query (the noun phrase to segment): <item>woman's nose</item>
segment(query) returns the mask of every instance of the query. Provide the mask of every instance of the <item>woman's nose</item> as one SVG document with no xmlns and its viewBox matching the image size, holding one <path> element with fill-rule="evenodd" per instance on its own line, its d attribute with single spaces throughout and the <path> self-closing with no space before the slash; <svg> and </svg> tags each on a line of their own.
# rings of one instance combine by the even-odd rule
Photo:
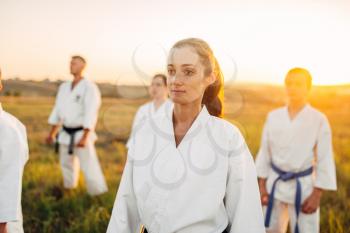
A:
<svg viewBox="0 0 350 233">
<path fill-rule="evenodd" d="M 182 82 L 180 78 L 176 75 L 172 75 L 174 76 L 171 76 L 170 81 L 171 84 L 175 84 L 179 85 L 183 83 Z"/>
</svg>

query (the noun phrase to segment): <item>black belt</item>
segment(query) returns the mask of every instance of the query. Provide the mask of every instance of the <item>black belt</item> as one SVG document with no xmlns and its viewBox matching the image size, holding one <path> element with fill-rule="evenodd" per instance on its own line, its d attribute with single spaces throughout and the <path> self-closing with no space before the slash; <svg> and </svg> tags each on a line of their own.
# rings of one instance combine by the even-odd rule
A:
<svg viewBox="0 0 350 233">
<path fill-rule="evenodd" d="M 144 227 L 141 231 L 141 233 L 148 233 L 146 229 Z M 224 233 L 228 233 L 226 229 L 222 232 Z"/>
<path fill-rule="evenodd" d="M 78 127 L 72 128 L 63 126 L 63 130 L 68 134 L 69 134 L 70 138 L 70 142 L 68 148 L 68 154 L 71 155 L 74 153 L 74 149 L 75 135 L 78 131 L 80 131 L 84 129 L 83 127 Z M 58 152 L 58 136 L 57 134 L 56 143 L 56 152 Z"/>
</svg>

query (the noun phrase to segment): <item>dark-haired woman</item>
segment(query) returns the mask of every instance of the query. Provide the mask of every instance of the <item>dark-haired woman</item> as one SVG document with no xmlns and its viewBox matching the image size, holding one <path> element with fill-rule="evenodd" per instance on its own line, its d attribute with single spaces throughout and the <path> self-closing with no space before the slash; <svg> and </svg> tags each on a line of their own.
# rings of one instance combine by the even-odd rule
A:
<svg viewBox="0 0 350 233">
<path fill-rule="evenodd" d="M 140 106 L 135 115 L 133 122 L 131 136 L 135 130 L 136 130 L 138 126 L 142 125 L 148 118 L 163 114 L 171 107 L 172 103 L 168 97 L 167 78 L 165 74 L 158 73 L 153 76 L 151 84 L 148 89 L 150 96 L 152 100 Z M 126 145 L 129 148 L 131 142 L 130 138 Z"/>
<path fill-rule="evenodd" d="M 168 59 L 168 86 L 174 106 L 164 115 L 149 119 L 139 127 L 133 136 L 128 155 L 127 161 L 119 187 L 112 215 L 107 232 L 112 233 L 137 233 L 142 226 L 144 232 L 153 233 L 261 233 L 265 232 L 255 167 L 252 157 L 239 130 L 234 126 L 221 118 L 222 114 L 222 99 L 223 77 L 218 63 L 212 51 L 206 42 L 200 39 L 191 38 L 177 42 L 171 49 Z"/>
</svg>

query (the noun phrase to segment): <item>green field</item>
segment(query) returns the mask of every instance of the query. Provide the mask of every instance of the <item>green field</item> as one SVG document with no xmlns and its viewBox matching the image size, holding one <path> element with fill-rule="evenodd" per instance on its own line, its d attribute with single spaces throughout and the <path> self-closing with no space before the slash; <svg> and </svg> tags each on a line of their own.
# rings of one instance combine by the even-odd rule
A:
<svg viewBox="0 0 350 233">
<path fill-rule="evenodd" d="M 26 233 L 72 233 L 105 232 L 108 223 L 116 192 L 125 160 L 126 152 L 124 144 L 130 132 L 129 131 L 133 116 L 138 106 L 148 100 L 144 99 L 131 100 L 112 98 L 104 98 L 98 122 L 97 131 L 99 138 L 97 142 L 97 150 L 109 188 L 109 192 L 99 197 L 89 197 L 86 193 L 82 177 L 78 190 L 70 191 L 63 190 L 61 174 L 57 156 L 52 149 L 43 143 L 49 129 L 47 121 L 54 99 L 50 97 L 0 97 L 4 109 L 18 117 L 27 127 L 30 147 L 30 160 L 25 168 L 23 184 L 23 201 L 24 225 Z M 330 87 L 328 88 L 316 88 L 312 93 L 310 100 L 313 106 L 317 107 L 328 116 L 333 130 L 333 142 L 337 167 L 338 191 L 325 193 L 322 200 L 321 217 L 321 233 L 350 232 L 350 159 L 350 92 L 348 87 Z M 278 87 L 239 85 L 239 87 L 227 89 L 225 93 L 225 104 L 226 118 L 237 125 L 242 131 L 254 156 L 257 152 L 259 145 L 262 127 L 267 112 L 284 104 L 283 89 Z"/>
</svg>

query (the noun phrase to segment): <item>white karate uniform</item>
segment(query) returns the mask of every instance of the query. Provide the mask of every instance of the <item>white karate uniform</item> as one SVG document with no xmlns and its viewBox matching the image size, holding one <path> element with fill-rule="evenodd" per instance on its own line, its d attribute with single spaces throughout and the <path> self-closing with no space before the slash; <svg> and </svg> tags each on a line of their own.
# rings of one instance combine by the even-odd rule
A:
<svg viewBox="0 0 350 233">
<path fill-rule="evenodd" d="M 7 223 L 7 229 L 8 233 L 23 233 L 23 222 L 21 206 L 22 180 L 23 170 L 28 158 L 28 148 L 26 130 L 23 124 L 13 116 L 3 110 L 0 103 L 0 223 Z"/>
<path fill-rule="evenodd" d="M 107 233 L 137 233 L 142 223 L 150 233 L 192 233 L 196 232 L 211 233 L 222 233 L 227 227 L 228 233 L 261 233 L 265 232 L 261 205 L 254 162 L 242 136 L 237 128 L 225 120 L 212 116 L 208 112 L 205 105 L 180 143 L 176 148 L 172 119 L 173 107 L 169 108 L 165 115 L 150 118 L 139 127 L 132 138 L 127 160 L 118 190 Z"/>
<path fill-rule="evenodd" d="M 151 101 L 140 106 L 135 115 L 132 126 L 131 135 L 130 133 L 131 136 L 127 142 L 125 147 L 129 148 L 130 146 L 131 141 L 130 138 L 131 138 L 133 133 L 136 129 L 137 127 L 142 125 L 147 119 L 151 117 L 155 117 L 157 115 L 165 114 L 167 110 L 171 107 L 173 103 L 171 100 L 167 99 L 160 106 L 156 109 L 154 101 Z"/>
<path fill-rule="evenodd" d="M 279 169 L 289 172 L 300 172 L 314 166 L 314 174 L 299 178 L 302 188 L 302 203 L 311 194 L 314 186 L 326 190 L 336 190 L 336 179 L 335 166 L 332 148 L 331 130 L 326 116 L 308 104 L 295 116 L 293 120 L 290 119 L 287 106 L 275 110 L 269 113 L 263 131 L 261 146 L 257 156 L 256 163 L 258 177 L 267 178 L 267 189 L 270 193 L 274 181 L 279 175 L 271 169 L 271 160 Z M 296 216 L 294 207 L 296 190 L 296 181 L 294 179 L 286 182 L 278 181 L 275 191 L 275 199 L 278 200 L 274 204 L 270 226 L 267 232 L 285 232 L 287 227 L 288 217 L 291 219 L 291 230 L 294 231 L 295 216 Z M 319 210 L 314 213 L 308 215 L 300 212 L 299 219 L 299 229 L 301 233 L 305 232 L 310 233 L 319 232 Z M 284 214 L 275 214 L 279 212 Z"/>
<path fill-rule="evenodd" d="M 90 129 L 89 137 L 87 144 L 84 148 L 74 147 L 74 156 L 68 154 L 68 147 L 70 140 L 70 135 L 62 130 L 59 134 L 58 141 L 60 145 L 60 162 L 62 169 L 64 185 L 65 188 L 74 188 L 78 185 L 79 175 L 79 167 L 83 171 L 88 193 L 91 195 L 98 195 L 107 191 L 108 189 L 99 163 L 94 144 L 97 138 L 95 131 L 95 126 L 97 122 L 99 108 L 101 104 L 101 95 L 97 85 L 84 78 L 71 90 L 72 81 L 65 82 L 60 85 L 57 95 L 55 105 L 49 118 L 48 122 L 52 125 L 63 125 L 67 127 L 73 128 L 82 126 L 85 129 Z M 82 130 L 76 133 L 74 144 L 78 144 L 84 132 Z"/>
</svg>

